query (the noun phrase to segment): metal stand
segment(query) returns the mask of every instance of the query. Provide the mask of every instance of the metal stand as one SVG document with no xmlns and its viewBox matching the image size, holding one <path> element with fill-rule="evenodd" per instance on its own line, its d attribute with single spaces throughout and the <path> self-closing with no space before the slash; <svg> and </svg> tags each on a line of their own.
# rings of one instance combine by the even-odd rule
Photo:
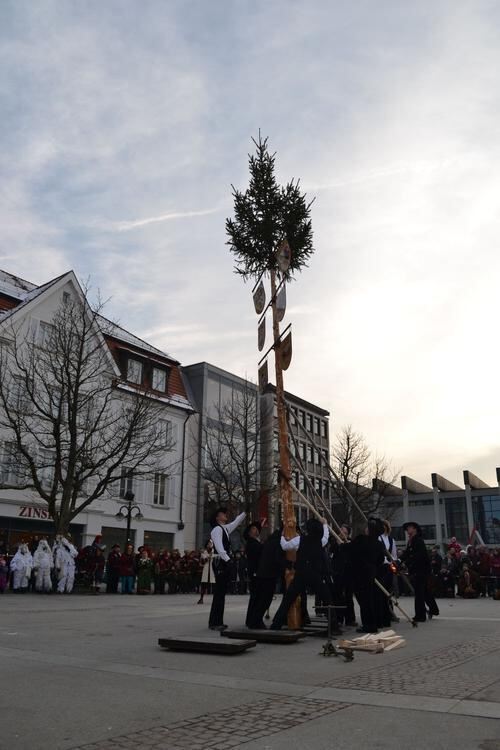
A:
<svg viewBox="0 0 500 750">
<path fill-rule="evenodd" d="M 353 650 L 348 648 L 338 648 L 333 642 L 333 638 L 331 630 L 331 611 L 335 608 L 334 605 L 328 605 L 321 608 L 327 610 L 327 620 L 328 624 L 327 637 L 327 641 L 323 646 L 323 650 L 319 654 L 328 657 L 335 656 L 333 657 L 343 656 L 346 662 L 353 661 L 354 657 Z"/>
</svg>

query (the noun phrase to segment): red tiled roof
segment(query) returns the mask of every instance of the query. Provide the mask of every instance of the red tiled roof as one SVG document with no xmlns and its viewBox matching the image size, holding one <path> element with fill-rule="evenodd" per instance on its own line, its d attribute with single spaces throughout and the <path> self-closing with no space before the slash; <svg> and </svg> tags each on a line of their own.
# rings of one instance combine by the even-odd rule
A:
<svg viewBox="0 0 500 750">
<path fill-rule="evenodd" d="M 16 300 L 4 294 L 0 294 L 0 311 L 6 311 L 11 309 L 15 307 L 19 304 L 19 300 Z"/>
</svg>

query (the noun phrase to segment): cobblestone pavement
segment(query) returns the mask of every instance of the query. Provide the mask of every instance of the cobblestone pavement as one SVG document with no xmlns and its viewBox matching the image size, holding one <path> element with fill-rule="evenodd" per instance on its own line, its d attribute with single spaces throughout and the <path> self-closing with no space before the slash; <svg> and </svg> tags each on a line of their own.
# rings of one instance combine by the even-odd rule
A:
<svg viewBox="0 0 500 750">
<path fill-rule="evenodd" d="M 430 652 L 424 655 L 396 663 L 390 666 L 376 667 L 360 674 L 326 683 L 331 687 L 391 693 L 403 693 L 417 695 L 463 699 L 487 687 L 499 678 L 490 676 L 470 675 L 461 676 L 459 671 L 454 671 L 452 676 L 448 678 L 446 671 L 457 667 L 471 660 L 500 649 L 500 641 L 499 637 L 485 636 L 472 641 L 456 644 Z M 438 673 L 442 673 L 441 678 Z"/>
<path fill-rule="evenodd" d="M 317 699 L 301 698 L 270 698 L 211 714 L 206 714 L 190 719 L 81 746 L 73 750 L 149 750 L 155 748 L 159 750 L 226 750 L 240 747 L 246 743 L 275 734 L 348 707 L 349 704 Z"/>
</svg>

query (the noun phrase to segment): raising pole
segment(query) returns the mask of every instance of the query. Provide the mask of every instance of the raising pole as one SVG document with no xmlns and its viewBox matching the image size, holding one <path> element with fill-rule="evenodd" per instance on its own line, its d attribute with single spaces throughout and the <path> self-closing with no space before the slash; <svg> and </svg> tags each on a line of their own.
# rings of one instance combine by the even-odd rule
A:
<svg viewBox="0 0 500 750">
<path fill-rule="evenodd" d="M 280 465 L 279 478 L 283 520 L 283 533 L 287 541 L 296 535 L 296 520 L 290 480 L 291 470 L 288 446 L 288 435 L 282 361 L 281 355 L 282 349 L 277 308 L 277 294 L 276 274 L 275 270 L 270 270 L 271 284 L 271 301 L 273 332 L 275 356 L 276 400 L 279 440 L 278 438 Z M 295 630 L 301 627 L 301 609 L 299 596 L 288 612 L 288 627 Z M 285 574 L 285 582 L 287 589 L 296 574 L 293 568 L 296 558 L 296 552 L 292 550 L 286 552 L 286 559 L 293 565 L 287 566 Z"/>
</svg>

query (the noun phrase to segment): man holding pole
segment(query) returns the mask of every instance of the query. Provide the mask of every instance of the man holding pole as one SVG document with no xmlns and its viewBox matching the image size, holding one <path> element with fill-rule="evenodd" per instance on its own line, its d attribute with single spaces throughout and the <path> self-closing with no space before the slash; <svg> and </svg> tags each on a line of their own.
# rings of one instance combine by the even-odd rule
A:
<svg viewBox="0 0 500 750">
<path fill-rule="evenodd" d="M 230 534 L 245 520 L 246 516 L 244 512 L 238 515 L 234 521 L 228 523 L 228 512 L 226 507 L 219 507 L 212 518 L 212 525 L 211 538 L 217 555 L 214 560 L 213 565 L 215 576 L 215 583 L 209 619 L 209 629 L 214 630 L 223 630 L 227 627 L 223 622 L 225 602 L 225 597 L 230 580 L 230 567 L 231 551 Z"/>
<path fill-rule="evenodd" d="M 324 550 L 329 538 L 329 530 L 325 519 L 318 520 L 313 518 L 306 521 L 306 536 L 295 536 L 288 540 L 282 535 L 281 540 L 281 548 L 286 551 L 293 550 L 297 552 L 295 568 L 295 575 L 283 597 L 281 604 L 275 615 L 271 626 L 271 630 L 279 630 L 285 623 L 289 609 L 297 598 L 309 588 L 318 596 L 324 605 L 332 605 L 330 590 L 325 580 L 328 573 Z"/>
</svg>

